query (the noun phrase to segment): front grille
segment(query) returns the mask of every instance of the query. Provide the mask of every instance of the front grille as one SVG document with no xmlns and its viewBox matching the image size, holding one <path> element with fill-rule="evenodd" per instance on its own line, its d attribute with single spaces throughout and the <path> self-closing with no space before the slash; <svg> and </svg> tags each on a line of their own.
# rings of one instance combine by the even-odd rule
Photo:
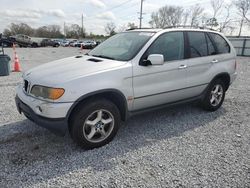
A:
<svg viewBox="0 0 250 188">
<path fill-rule="evenodd" d="M 24 91 L 27 92 L 28 92 L 28 90 L 29 82 L 26 80 L 24 80 Z"/>
</svg>

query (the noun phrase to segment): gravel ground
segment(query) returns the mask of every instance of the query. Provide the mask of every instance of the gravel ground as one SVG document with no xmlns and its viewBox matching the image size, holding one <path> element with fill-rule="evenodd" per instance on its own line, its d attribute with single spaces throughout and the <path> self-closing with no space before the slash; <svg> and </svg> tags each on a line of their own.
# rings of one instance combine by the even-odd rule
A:
<svg viewBox="0 0 250 188">
<path fill-rule="evenodd" d="M 58 137 L 46 130 L 37 126 L 17 113 L 14 102 L 15 87 L 21 80 L 21 73 L 12 73 L 7 77 L 0 77 L 0 187 L 121 187 L 237 187 L 241 188 L 250 187 L 250 78 L 250 58 L 238 58 L 239 66 L 238 77 L 227 93 L 224 104 L 218 111 L 210 113 L 202 110 L 194 105 L 185 105 L 135 116 L 122 126 L 114 140 L 109 144 L 101 148 L 89 151 L 85 151 L 76 146 L 68 135 L 64 137 Z M 48 61 L 81 53 L 77 48 L 39 48 L 35 49 L 23 48 L 17 50 L 23 71 Z M 10 48 L 5 51 L 12 57 L 13 53 Z"/>
</svg>

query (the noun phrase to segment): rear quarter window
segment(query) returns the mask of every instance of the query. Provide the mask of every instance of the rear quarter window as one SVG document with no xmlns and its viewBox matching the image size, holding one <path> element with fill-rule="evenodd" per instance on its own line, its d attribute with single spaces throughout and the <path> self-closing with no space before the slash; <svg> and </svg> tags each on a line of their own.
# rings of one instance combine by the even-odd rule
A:
<svg viewBox="0 0 250 188">
<path fill-rule="evenodd" d="M 226 40 L 221 36 L 219 34 L 213 33 L 209 33 L 209 35 L 212 39 L 214 43 L 216 46 L 217 50 L 217 54 L 230 53 L 230 47 Z"/>
</svg>

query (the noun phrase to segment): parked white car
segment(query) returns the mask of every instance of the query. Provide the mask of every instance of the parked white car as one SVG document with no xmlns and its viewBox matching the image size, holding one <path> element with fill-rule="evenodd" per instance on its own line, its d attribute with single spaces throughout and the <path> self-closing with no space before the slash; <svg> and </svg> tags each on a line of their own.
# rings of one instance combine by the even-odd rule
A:
<svg viewBox="0 0 250 188">
<path fill-rule="evenodd" d="M 65 40 L 65 42 L 64 40 L 61 44 L 61 46 L 65 47 L 68 47 L 70 42 Z"/>
<path fill-rule="evenodd" d="M 41 126 L 62 135 L 69 131 L 73 139 L 81 146 L 88 149 L 102 146 L 110 142 L 117 133 L 121 120 L 124 121 L 133 114 L 154 108 L 191 101 L 199 101 L 204 109 L 211 111 L 217 110 L 222 104 L 227 90 L 236 77 L 236 57 L 234 49 L 230 42 L 221 34 L 210 30 L 175 28 L 171 29 L 151 29 L 126 31 L 110 38 L 85 55 L 79 55 L 59 60 L 31 69 L 23 74 L 24 83 L 17 87 L 16 103 L 19 113 L 23 112 L 26 117 Z"/>
</svg>

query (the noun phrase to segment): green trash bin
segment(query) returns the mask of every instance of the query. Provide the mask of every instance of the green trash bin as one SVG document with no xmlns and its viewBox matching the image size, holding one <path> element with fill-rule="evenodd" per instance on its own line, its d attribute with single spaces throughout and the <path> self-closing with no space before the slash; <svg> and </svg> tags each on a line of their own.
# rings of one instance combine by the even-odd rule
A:
<svg viewBox="0 0 250 188">
<path fill-rule="evenodd" d="M 8 55 L 4 54 L 0 54 L 0 76 L 8 76 L 10 73 L 10 61 L 11 59 Z"/>
</svg>

